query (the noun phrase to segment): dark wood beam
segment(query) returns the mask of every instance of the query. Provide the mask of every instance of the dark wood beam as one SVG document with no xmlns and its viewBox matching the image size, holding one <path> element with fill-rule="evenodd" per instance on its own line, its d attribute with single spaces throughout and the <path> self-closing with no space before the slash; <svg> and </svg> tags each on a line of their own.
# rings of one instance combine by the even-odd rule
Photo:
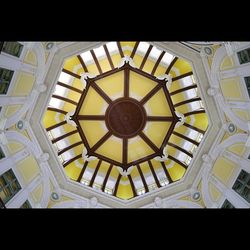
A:
<svg viewBox="0 0 250 250">
<path fill-rule="evenodd" d="M 103 115 L 78 115 L 77 118 L 79 120 L 103 120 L 103 121 L 105 120 L 105 116 Z"/>
<path fill-rule="evenodd" d="M 92 187 L 94 183 L 94 181 L 98 172 L 102 162 L 102 160 L 99 160 L 94 172 L 89 184 L 90 187 Z"/>
<path fill-rule="evenodd" d="M 124 97 L 127 98 L 129 97 L 129 78 L 130 72 L 128 68 L 125 68 L 124 73 Z"/>
<path fill-rule="evenodd" d="M 171 122 L 175 119 L 173 117 L 163 116 L 147 116 L 147 121 L 158 121 L 167 122 Z"/>
<path fill-rule="evenodd" d="M 66 69 L 62 69 L 62 73 L 63 72 L 72 76 L 79 79 L 81 78 L 81 76 L 77 74 Z"/>
<path fill-rule="evenodd" d="M 134 197 L 138 196 L 137 195 L 136 189 L 133 181 L 131 175 L 128 175 L 128 179 L 129 179 L 133 194 Z"/>
<path fill-rule="evenodd" d="M 112 134 L 110 131 L 106 133 L 96 144 L 92 147 L 90 151 L 93 152 L 97 150 L 102 144 L 112 136 Z"/>
<path fill-rule="evenodd" d="M 152 97 L 163 87 L 159 84 L 151 90 L 146 96 L 145 95 L 141 101 L 140 100 L 141 105 L 143 105 Z"/>
<path fill-rule="evenodd" d="M 52 97 L 66 102 L 73 104 L 73 105 L 77 105 L 77 102 L 74 101 L 70 99 L 60 96 L 56 95 L 52 95 Z"/>
<path fill-rule="evenodd" d="M 175 131 L 172 132 L 174 133 L 171 133 L 179 137 L 192 143 L 197 146 L 199 145 L 199 142 L 196 141 L 188 137 L 186 137 L 186 136 Z"/>
<path fill-rule="evenodd" d="M 59 123 L 58 123 L 47 128 L 46 127 L 46 131 L 49 131 L 53 129 L 61 126 L 67 123 L 67 121 L 63 121 Z"/>
<path fill-rule="evenodd" d="M 163 86 L 163 90 L 168 103 L 170 109 L 172 113 L 172 115 L 176 116 L 175 115 L 175 111 L 172 100 L 169 94 L 166 84 Z"/>
<path fill-rule="evenodd" d="M 166 52 L 164 51 L 163 50 L 156 62 L 151 73 L 153 75 L 154 75 L 162 59 Z"/>
<path fill-rule="evenodd" d="M 58 85 L 59 85 L 66 88 L 79 93 L 82 94 L 83 92 L 83 91 L 77 88 L 73 87 L 69 85 L 58 81 L 57 84 Z"/>
<path fill-rule="evenodd" d="M 152 164 L 150 160 L 149 159 L 148 163 L 153 176 L 158 188 L 162 187 L 161 186 L 157 176 L 155 172 Z"/>
<path fill-rule="evenodd" d="M 145 143 L 155 151 L 153 152 L 158 152 L 159 150 L 155 144 L 142 132 L 140 132 L 139 135 L 144 141 L 145 142 L 147 142 Z"/>
<path fill-rule="evenodd" d="M 175 108 L 182 105 L 193 102 L 200 101 L 201 101 L 201 98 L 199 97 L 195 97 L 197 98 L 193 98 L 185 100 L 176 104 L 174 104 L 174 106 Z"/>
<path fill-rule="evenodd" d="M 53 143 L 53 144 L 61 140 L 74 134 L 78 132 L 78 130 L 74 130 L 72 131 L 67 133 L 61 136 L 55 138 L 50 141 Z"/>
<path fill-rule="evenodd" d="M 102 74 L 103 73 L 98 60 L 95 54 L 94 50 L 90 50 L 90 52 L 93 58 L 99 72 L 99 74 Z"/>
<path fill-rule="evenodd" d="M 64 168 L 71 163 L 78 159 L 82 157 L 82 154 L 80 154 L 76 156 L 71 159 L 70 159 L 62 164 L 64 165 L 63 166 Z"/>
<path fill-rule="evenodd" d="M 75 114 L 78 114 L 79 113 L 85 99 L 87 94 L 90 87 L 90 85 L 87 80 L 86 88 L 82 90 L 84 91 L 83 92 L 78 102 L 78 104 L 75 111 Z"/>
<path fill-rule="evenodd" d="M 47 109 L 48 111 L 52 111 L 66 115 L 68 112 L 64 110 L 59 109 L 51 107 L 48 107 Z"/>
<path fill-rule="evenodd" d="M 170 155 L 168 157 L 169 159 L 174 161 L 186 169 L 187 169 L 188 166 L 174 157 Z"/>
<path fill-rule="evenodd" d="M 173 78 L 172 77 L 172 82 L 179 80 L 188 76 L 193 75 L 193 72 L 191 71 L 189 72 L 188 72 L 179 76 L 177 76 Z"/>
<path fill-rule="evenodd" d="M 137 49 L 140 42 L 137 41 L 135 44 L 135 45 L 131 54 L 130 56 L 133 60 L 133 58 L 135 54 Z"/>
<path fill-rule="evenodd" d="M 119 42 L 117 42 L 117 46 L 121 57 L 123 58 L 124 56 L 124 54 L 122 50 L 121 43 Z"/>
<path fill-rule="evenodd" d="M 102 190 L 104 193 L 106 185 L 111 172 L 113 167 L 113 164 L 110 164 L 110 166 L 108 170 L 102 185 Z"/>
<path fill-rule="evenodd" d="M 193 126 L 185 122 L 183 125 L 198 132 L 204 134 L 205 134 L 206 131 L 203 130 Z"/>
<path fill-rule="evenodd" d="M 121 162 L 116 161 L 101 154 L 95 153 L 97 152 L 92 152 L 90 148 L 91 154 L 93 156 L 95 156 L 100 159 L 114 165 L 115 166 L 121 166 L 119 167 L 123 168 L 123 166 Z"/>
<path fill-rule="evenodd" d="M 82 141 L 78 141 L 80 142 L 77 142 L 73 144 L 72 144 L 65 148 L 58 151 L 58 156 L 59 156 L 65 152 L 69 150 L 82 144 Z"/>
<path fill-rule="evenodd" d="M 123 155 L 122 153 L 123 160 L 122 161 L 125 166 L 127 164 L 128 152 L 128 139 L 127 138 L 123 138 Z"/>
<path fill-rule="evenodd" d="M 168 145 L 184 153 L 192 158 L 193 158 L 193 154 L 184 149 L 185 148 L 179 147 L 179 146 L 174 144 L 170 142 L 168 142 Z"/>
<path fill-rule="evenodd" d="M 85 161 L 82 169 L 81 170 L 80 174 L 77 180 L 77 182 L 80 182 L 86 169 L 89 162 L 87 161 Z"/>
<path fill-rule="evenodd" d="M 153 47 L 154 46 L 150 45 L 145 55 L 141 64 L 139 68 L 140 69 L 142 70 L 150 53 Z"/>
<path fill-rule="evenodd" d="M 80 55 L 77 55 L 77 57 L 81 65 L 84 70 L 84 72 L 86 72 L 87 74 L 88 70 L 87 67 L 82 58 Z"/>
<path fill-rule="evenodd" d="M 203 109 L 199 109 L 201 110 L 196 110 L 191 112 L 185 113 L 184 116 L 185 117 L 192 115 L 198 114 L 205 113 L 205 110 Z"/>
<path fill-rule="evenodd" d="M 164 163 L 165 162 L 160 162 L 164 171 L 167 178 L 169 182 L 169 183 L 173 183 L 173 181 Z"/>
<path fill-rule="evenodd" d="M 102 98 L 109 104 L 113 103 L 112 102 L 112 101 L 108 95 L 94 82 L 91 82 L 91 85 Z"/>
<path fill-rule="evenodd" d="M 122 68 L 115 68 L 105 72 L 99 75 L 94 78 L 95 81 L 102 79 L 105 77 L 109 76 L 124 70 L 124 67 L 120 67 Z M 92 80 L 90 79 L 89 79 L 90 81 Z"/>
<path fill-rule="evenodd" d="M 88 141 L 82 129 L 81 128 L 80 122 L 76 119 L 77 120 L 73 120 L 75 121 L 77 125 L 77 129 L 79 133 L 84 145 L 87 149 L 89 152 L 90 148 L 90 145 L 89 147 Z"/>
<path fill-rule="evenodd" d="M 118 189 L 119 184 L 122 176 L 120 173 L 119 175 L 116 182 L 114 189 L 113 195 L 116 196 Z"/>
<path fill-rule="evenodd" d="M 139 164 L 137 164 L 137 168 L 141 178 L 142 182 L 144 186 L 145 191 L 148 192 L 149 192 L 148 186 L 146 182 L 145 178 Z"/>
<path fill-rule="evenodd" d="M 103 47 L 105 51 L 107 58 L 111 67 L 111 69 L 114 69 L 114 65 L 112 61 L 112 59 L 108 50 L 107 46 L 105 45 L 103 45 Z"/>
<path fill-rule="evenodd" d="M 178 59 L 178 57 L 174 57 L 174 58 L 171 62 L 166 70 L 165 74 L 169 74 L 169 73 L 174 65 Z"/>
<path fill-rule="evenodd" d="M 170 96 L 172 96 L 185 91 L 195 88 L 197 88 L 197 84 L 193 84 L 193 85 L 188 86 L 177 90 L 170 93 Z"/>
</svg>

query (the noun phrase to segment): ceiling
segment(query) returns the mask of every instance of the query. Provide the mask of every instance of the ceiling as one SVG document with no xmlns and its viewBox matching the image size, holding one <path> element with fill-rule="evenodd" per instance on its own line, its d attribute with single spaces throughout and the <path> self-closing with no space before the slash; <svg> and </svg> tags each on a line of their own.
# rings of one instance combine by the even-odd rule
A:
<svg viewBox="0 0 250 250">
<path fill-rule="evenodd" d="M 167 190 L 172 186 L 176 187 L 190 170 L 210 126 L 209 121 L 202 98 L 202 85 L 207 85 L 196 74 L 194 65 L 185 54 L 177 54 L 155 43 L 139 42 L 111 42 L 94 45 L 89 48 L 81 49 L 63 58 L 62 65 L 53 77 L 53 85 L 42 116 L 42 124 L 46 131 L 47 136 L 58 160 L 61 169 L 67 179 L 80 185 L 81 189 L 86 190 L 92 189 L 96 192 L 115 197 L 123 201 L 141 198 L 157 190 Z"/>
</svg>

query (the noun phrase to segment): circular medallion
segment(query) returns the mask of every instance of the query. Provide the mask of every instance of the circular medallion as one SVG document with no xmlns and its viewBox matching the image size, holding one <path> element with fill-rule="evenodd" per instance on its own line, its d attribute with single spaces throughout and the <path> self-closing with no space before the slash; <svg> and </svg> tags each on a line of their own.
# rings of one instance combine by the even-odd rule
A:
<svg viewBox="0 0 250 250">
<path fill-rule="evenodd" d="M 110 131 L 116 136 L 122 138 L 130 138 L 135 136 L 141 132 L 145 126 L 146 120 L 146 112 L 144 108 L 137 100 L 130 98 L 122 98 L 112 103 L 108 108 L 106 112 L 106 124 Z"/>
</svg>

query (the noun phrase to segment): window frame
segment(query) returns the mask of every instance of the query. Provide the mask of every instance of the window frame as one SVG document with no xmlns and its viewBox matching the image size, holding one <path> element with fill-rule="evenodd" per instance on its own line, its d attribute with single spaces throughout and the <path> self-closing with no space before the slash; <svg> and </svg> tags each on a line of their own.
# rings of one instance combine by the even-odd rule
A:
<svg viewBox="0 0 250 250">
<path fill-rule="evenodd" d="M 22 49 L 21 54 L 20 52 L 20 56 L 15 56 L 4 51 L 3 52 L 4 43 L 9 41 L 4 41 L 2 45 L 2 47 L 0 51 L 0 54 L 2 54 L 6 56 L 9 56 L 13 58 L 22 60 L 24 56 L 25 46 L 25 44 L 23 42 L 15 41 L 16 42 L 23 46 Z"/>
</svg>

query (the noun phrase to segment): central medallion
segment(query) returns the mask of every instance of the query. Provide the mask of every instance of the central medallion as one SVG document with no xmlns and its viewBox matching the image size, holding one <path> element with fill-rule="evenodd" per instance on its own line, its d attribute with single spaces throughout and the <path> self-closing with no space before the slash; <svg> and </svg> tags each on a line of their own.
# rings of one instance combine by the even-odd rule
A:
<svg viewBox="0 0 250 250">
<path fill-rule="evenodd" d="M 130 98 L 121 98 L 110 104 L 106 112 L 106 125 L 113 134 L 118 137 L 122 138 L 126 137 L 131 138 L 137 135 L 144 129 L 146 122 L 146 112 L 143 106 L 137 100 Z"/>
</svg>

